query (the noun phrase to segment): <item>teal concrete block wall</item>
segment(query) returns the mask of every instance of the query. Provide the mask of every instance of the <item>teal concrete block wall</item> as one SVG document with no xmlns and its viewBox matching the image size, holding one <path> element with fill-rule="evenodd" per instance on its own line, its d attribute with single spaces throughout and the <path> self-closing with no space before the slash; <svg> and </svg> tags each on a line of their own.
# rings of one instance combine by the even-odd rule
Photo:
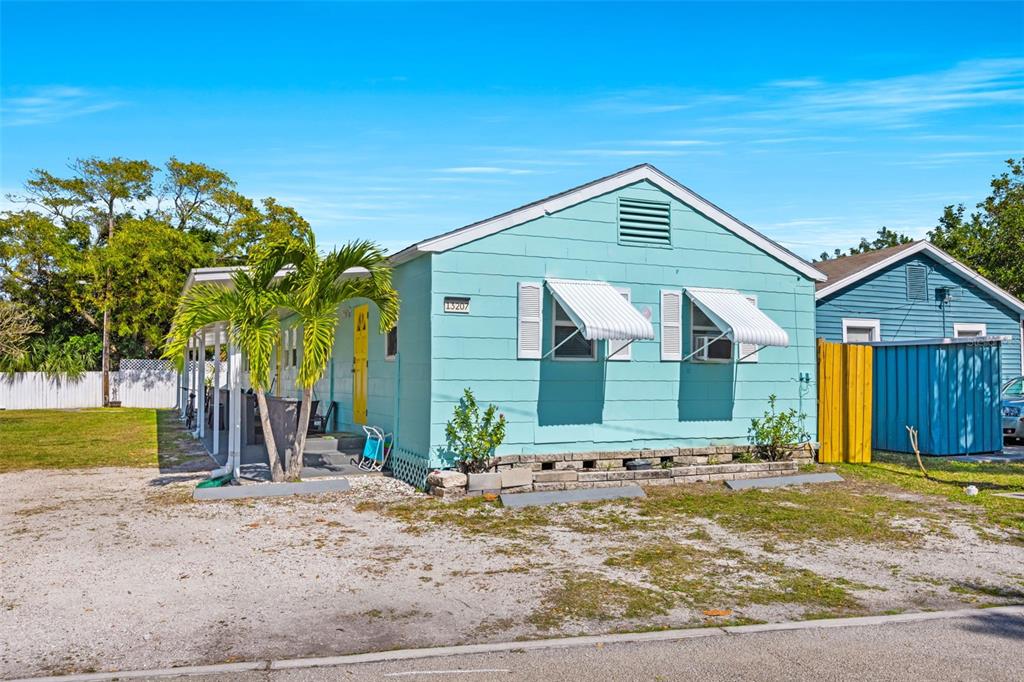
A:
<svg viewBox="0 0 1024 682">
<path fill-rule="evenodd" d="M 985 323 L 988 335 L 1008 335 L 1012 340 L 1002 343 L 1001 358 L 1002 375 L 1004 380 L 1021 375 L 1021 325 L 1019 315 L 972 282 L 960 276 L 926 255 L 917 254 L 820 301 L 817 307 L 817 328 L 819 336 L 830 341 L 843 341 L 842 318 L 879 319 L 882 341 L 953 337 L 955 323 Z M 928 270 L 928 301 L 912 301 L 907 298 L 905 269 L 908 264 L 925 266 Z M 949 287 L 953 290 L 952 301 L 941 306 L 936 297 L 936 288 Z"/>
<path fill-rule="evenodd" d="M 367 394 L 367 423 L 392 431 L 399 427 L 401 447 L 426 455 L 428 444 L 429 405 L 430 339 L 428 308 L 430 285 L 430 256 L 397 266 L 393 273 L 393 283 L 400 296 L 399 355 L 396 359 L 385 359 L 385 336 L 379 332 L 379 310 L 370 302 Z M 368 301 L 356 299 L 343 305 L 339 312 L 340 321 L 332 359 L 334 366 L 334 398 L 338 405 L 338 429 L 348 431 L 362 432 L 354 422 L 352 404 L 353 310 Z M 316 388 L 317 396 L 328 396 L 329 390 L 329 372 Z"/>
<path fill-rule="evenodd" d="M 793 407 L 806 415 L 806 429 L 815 436 L 815 309 L 813 282 L 645 181 L 446 252 L 433 255 L 430 312 L 432 341 L 430 447 L 433 465 L 443 465 L 444 426 L 465 387 L 472 388 L 480 402 L 497 404 L 510 422 L 502 454 L 676 446 L 745 443 L 751 417 L 763 414 L 769 394 L 777 393 L 782 408 Z M 602 280 L 631 289 L 633 306 L 650 311 L 657 339 L 632 344 L 632 361 L 604 361 L 607 350 L 601 343 L 595 363 L 516 359 L 518 281 L 542 282 L 546 276 Z M 791 347 L 762 349 L 757 363 L 704 364 L 660 361 L 659 291 L 689 286 L 733 288 L 758 296 L 759 306 L 790 334 Z M 616 234 L 618 197 L 671 201 L 672 248 L 621 245 Z M 469 315 L 443 313 L 444 296 L 470 296 L 472 309 Z M 552 302 L 545 292 L 545 350 L 550 349 Z M 799 382 L 801 372 L 810 374 L 811 382 Z"/>
</svg>

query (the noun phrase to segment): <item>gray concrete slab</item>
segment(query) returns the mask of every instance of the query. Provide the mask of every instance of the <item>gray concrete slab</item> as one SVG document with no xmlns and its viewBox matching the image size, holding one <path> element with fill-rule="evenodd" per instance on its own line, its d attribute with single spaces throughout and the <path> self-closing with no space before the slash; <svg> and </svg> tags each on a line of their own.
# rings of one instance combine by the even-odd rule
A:
<svg viewBox="0 0 1024 682">
<path fill-rule="evenodd" d="M 549 491 L 507 494 L 500 495 L 503 506 L 511 508 L 519 508 L 531 506 L 598 501 L 622 498 L 631 498 L 644 497 L 645 493 L 639 485 L 617 487 L 577 489 L 561 491 Z"/>
<path fill-rule="evenodd" d="M 772 488 L 793 485 L 798 485 L 814 483 L 839 482 L 844 481 L 838 474 L 831 472 L 827 473 L 791 475 L 756 479 L 734 480 L 726 481 L 726 485 L 731 489 Z"/>
<path fill-rule="evenodd" d="M 1024 450 L 1016 448 L 1012 448 L 1006 447 L 1002 454 L 996 453 L 988 455 L 973 455 L 953 456 L 948 458 L 955 461 L 973 463 L 1024 463 Z M 1017 452 L 1014 450 L 1022 450 Z"/>
<path fill-rule="evenodd" d="M 195 488 L 193 495 L 194 500 L 221 500 L 317 494 L 328 492 L 342 492 L 350 490 L 350 486 L 347 480 L 343 478 L 323 479 L 290 483 L 267 483 L 232 486 L 224 486 L 217 488 Z"/>
</svg>

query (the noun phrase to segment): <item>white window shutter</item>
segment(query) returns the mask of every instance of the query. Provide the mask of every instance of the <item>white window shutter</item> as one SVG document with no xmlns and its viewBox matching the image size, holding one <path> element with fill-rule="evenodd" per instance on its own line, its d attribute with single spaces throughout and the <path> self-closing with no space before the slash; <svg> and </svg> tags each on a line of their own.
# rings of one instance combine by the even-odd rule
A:
<svg viewBox="0 0 1024 682">
<path fill-rule="evenodd" d="M 755 344 L 739 343 L 738 356 L 740 362 L 747 363 L 754 363 L 758 362 L 758 346 Z M 749 295 L 745 297 L 756 307 L 758 306 L 758 297 L 753 295 Z"/>
<path fill-rule="evenodd" d="M 627 361 L 631 360 L 631 352 L 633 343 L 628 340 L 610 340 L 607 342 L 608 348 L 608 360 L 615 361 Z M 628 288 L 616 287 L 616 289 L 624 298 L 627 302 L 631 302 L 631 290 Z"/>
<path fill-rule="evenodd" d="M 541 359 L 542 327 L 542 285 L 538 283 L 526 282 L 519 282 L 518 287 L 518 318 L 517 322 L 518 332 L 518 359 Z"/>
<path fill-rule="evenodd" d="M 666 361 L 681 361 L 682 354 L 681 311 L 682 295 L 681 291 L 667 290 L 662 290 L 660 303 L 661 343 L 661 360 Z"/>
</svg>

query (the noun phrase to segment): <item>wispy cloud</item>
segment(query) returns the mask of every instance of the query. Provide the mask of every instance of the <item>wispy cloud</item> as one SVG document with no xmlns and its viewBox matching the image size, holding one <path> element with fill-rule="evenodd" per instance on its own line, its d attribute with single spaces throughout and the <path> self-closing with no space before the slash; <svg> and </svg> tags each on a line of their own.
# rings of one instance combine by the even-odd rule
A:
<svg viewBox="0 0 1024 682">
<path fill-rule="evenodd" d="M 515 168 L 494 166 L 457 166 L 438 169 L 439 172 L 453 174 L 478 175 L 524 175 L 533 174 L 538 172 L 530 169 Z"/>
<path fill-rule="evenodd" d="M 583 108 L 589 110 L 603 111 L 616 114 L 668 114 L 701 107 L 728 103 L 740 100 L 741 96 L 733 94 L 698 92 L 688 92 L 664 88 L 644 88 L 614 93 L 589 102 Z"/>
<path fill-rule="evenodd" d="M 966 159 L 979 158 L 990 158 L 996 160 L 1002 160 L 1024 156 L 1024 148 L 1013 150 L 980 150 L 932 153 L 909 159 L 893 161 L 892 165 L 917 167 L 922 168 L 932 168 L 946 166 L 961 162 Z"/>
<path fill-rule="evenodd" d="M 59 85 L 33 88 L 12 96 L 6 92 L 0 99 L 0 114 L 3 126 L 18 126 L 48 124 L 74 117 L 102 112 L 121 106 L 126 102 L 109 98 L 98 92 L 83 88 Z"/>
<path fill-rule="evenodd" d="M 823 84 L 823 81 L 817 78 L 801 78 L 799 79 L 788 79 L 772 81 L 766 84 L 770 87 L 788 89 L 799 89 L 817 87 Z"/>
<path fill-rule="evenodd" d="M 1024 102 L 1024 58 L 970 60 L 943 71 L 870 80 L 857 80 L 834 84 L 823 83 L 807 87 L 753 114 L 765 118 L 812 120 L 820 123 L 898 126 L 910 124 L 922 115 L 1003 104 Z"/>
<path fill-rule="evenodd" d="M 699 139 L 657 139 L 653 140 L 634 140 L 630 144 L 649 146 L 682 147 L 695 147 L 721 144 L 721 142 Z"/>
</svg>

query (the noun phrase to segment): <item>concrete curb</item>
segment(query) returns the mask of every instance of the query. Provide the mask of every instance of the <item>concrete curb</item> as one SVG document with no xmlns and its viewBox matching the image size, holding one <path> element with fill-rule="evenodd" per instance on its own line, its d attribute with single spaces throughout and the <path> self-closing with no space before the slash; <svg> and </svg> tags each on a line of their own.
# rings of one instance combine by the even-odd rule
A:
<svg viewBox="0 0 1024 682">
<path fill-rule="evenodd" d="M 1024 617 L 1024 605 L 985 608 L 832 619 L 738 626 L 722 626 L 523 641 L 398 650 L 315 658 L 270 660 L 143 670 L 91 673 L 16 679 L 10 682 L 92 682 L 153 677 L 168 677 L 263 671 L 287 670 L 445 657 L 447 656 L 587 647 L 599 645 L 676 641 L 712 637 L 725 637 L 769 632 L 865 626 L 889 625 L 976 616 L 986 614 L 1003 614 Z"/>
</svg>

